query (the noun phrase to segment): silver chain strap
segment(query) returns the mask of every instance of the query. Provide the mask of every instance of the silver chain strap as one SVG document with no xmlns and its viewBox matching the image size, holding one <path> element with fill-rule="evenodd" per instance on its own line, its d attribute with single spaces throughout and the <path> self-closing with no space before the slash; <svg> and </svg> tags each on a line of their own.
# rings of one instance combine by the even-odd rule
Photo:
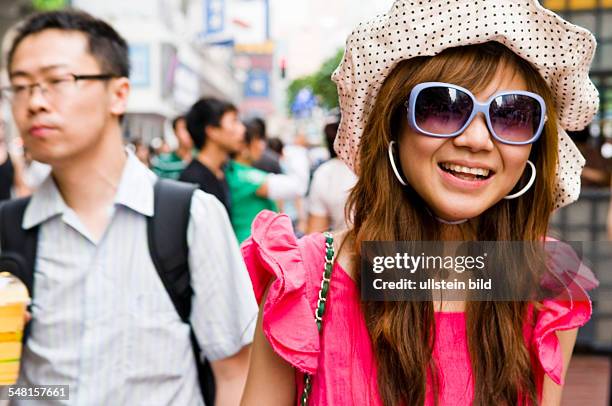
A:
<svg viewBox="0 0 612 406">
<path fill-rule="evenodd" d="M 318 296 L 317 306 L 315 312 L 315 320 L 320 335 L 321 334 L 323 325 L 323 316 L 325 312 L 327 297 L 329 290 L 333 265 L 334 256 L 333 237 L 331 233 L 325 231 L 325 259 L 323 275 Z M 309 397 L 312 387 L 312 375 L 306 373 L 304 376 L 304 385 L 300 401 L 300 406 L 307 406 Z"/>
</svg>

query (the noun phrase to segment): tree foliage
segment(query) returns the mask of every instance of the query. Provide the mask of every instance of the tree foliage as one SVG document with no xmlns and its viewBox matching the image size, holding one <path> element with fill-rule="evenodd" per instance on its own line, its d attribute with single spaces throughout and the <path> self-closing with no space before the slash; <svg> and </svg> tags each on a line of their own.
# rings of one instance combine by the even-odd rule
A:
<svg viewBox="0 0 612 406">
<path fill-rule="evenodd" d="M 289 110 L 299 91 L 304 88 L 310 88 L 317 97 L 322 108 L 331 109 L 338 107 L 338 97 L 336 85 L 331 79 L 331 75 L 340 63 L 343 56 L 343 50 L 339 49 L 335 55 L 324 61 L 320 68 L 313 74 L 297 78 L 291 82 L 287 89 L 288 95 L 287 99 Z"/>
</svg>

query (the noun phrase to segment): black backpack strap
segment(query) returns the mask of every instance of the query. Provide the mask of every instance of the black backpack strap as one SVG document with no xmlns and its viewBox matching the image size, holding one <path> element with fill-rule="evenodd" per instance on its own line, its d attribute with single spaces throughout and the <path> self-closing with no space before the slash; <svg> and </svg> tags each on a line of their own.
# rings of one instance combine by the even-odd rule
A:
<svg viewBox="0 0 612 406">
<path fill-rule="evenodd" d="M 22 227 L 23 216 L 31 198 L 22 198 L 3 202 L 0 206 L 0 271 L 6 271 L 14 275 L 24 283 L 28 290 L 30 297 L 33 297 L 34 279 L 38 234 L 38 226 L 25 230 Z M 23 340 L 24 345 L 29 335 L 29 324 L 27 324 L 24 331 Z"/>
<path fill-rule="evenodd" d="M 166 179 L 160 179 L 155 183 L 154 202 L 154 216 L 148 218 L 147 230 L 150 255 L 161 279 L 175 307 L 183 322 L 188 323 L 191 309 L 191 300 L 193 292 L 191 286 L 188 260 L 189 250 L 187 242 L 187 231 L 190 215 L 191 200 L 193 193 L 198 186 Z"/>
<path fill-rule="evenodd" d="M 215 384 L 213 372 L 208 361 L 201 362 L 200 348 L 190 323 L 191 303 L 193 292 L 191 285 L 190 272 L 188 260 L 189 256 L 189 249 L 187 241 L 187 232 L 190 216 L 191 200 L 197 185 L 190 184 L 166 179 L 160 179 L 155 183 L 154 202 L 154 216 L 147 219 L 147 231 L 150 255 L 162 282 L 183 322 L 189 324 L 191 331 L 191 339 L 196 361 L 200 386 L 204 400 L 207 405 L 213 405 L 215 396 Z"/>
<path fill-rule="evenodd" d="M 37 245 L 37 227 L 27 230 L 22 230 L 22 223 L 25 210 L 31 198 L 21 198 L 23 199 L 11 200 L 4 202 L 0 205 L 0 246 L 2 257 L 2 270 L 10 272 L 21 280 L 26 286 L 31 297 L 33 290 L 33 279 Z"/>
</svg>

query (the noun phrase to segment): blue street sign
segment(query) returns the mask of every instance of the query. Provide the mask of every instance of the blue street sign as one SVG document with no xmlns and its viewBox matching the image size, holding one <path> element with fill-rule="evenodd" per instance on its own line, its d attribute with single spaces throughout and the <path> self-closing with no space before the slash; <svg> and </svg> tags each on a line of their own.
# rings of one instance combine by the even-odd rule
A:
<svg viewBox="0 0 612 406">
<path fill-rule="evenodd" d="M 295 116 L 302 117 L 308 116 L 317 104 L 317 100 L 314 94 L 310 88 L 302 88 L 298 93 L 295 98 L 292 104 L 291 108 L 292 112 Z"/>
<path fill-rule="evenodd" d="M 215 34 L 223 32 L 225 28 L 225 0 L 204 0 L 204 11 L 205 31 L 206 35 Z"/>
<path fill-rule="evenodd" d="M 270 89 L 270 78 L 269 72 L 262 70 L 252 70 L 248 72 L 246 81 L 245 86 L 244 96 L 248 98 L 265 98 L 269 97 Z"/>
</svg>

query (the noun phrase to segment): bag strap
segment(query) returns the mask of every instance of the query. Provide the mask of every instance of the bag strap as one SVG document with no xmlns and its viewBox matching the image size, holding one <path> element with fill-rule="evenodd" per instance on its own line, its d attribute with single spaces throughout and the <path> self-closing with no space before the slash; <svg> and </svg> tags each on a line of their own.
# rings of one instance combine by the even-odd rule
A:
<svg viewBox="0 0 612 406">
<path fill-rule="evenodd" d="M 147 233 L 150 256 L 161 279 L 182 321 L 188 324 L 191 310 L 191 300 L 193 292 L 190 282 L 190 273 L 188 261 L 189 251 L 187 240 L 187 229 L 189 221 L 192 195 L 198 186 L 166 179 L 159 179 L 154 185 L 154 215 L 147 218 Z"/>
<path fill-rule="evenodd" d="M 208 405 L 213 405 L 216 391 L 214 376 L 209 360 L 201 360 L 201 350 L 190 322 L 191 304 L 193 292 L 190 275 L 189 262 L 189 249 L 187 239 L 187 230 L 190 217 L 192 195 L 198 187 L 192 184 L 166 179 L 159 179 L 156 183 L 154 189 L 154 216 L 147 219 L 147 232 L 150 256 L 161 280 L 174 306 L 182 321 L 189 325 L 192 346 L 196 361 L 199 383 L 204 401 Z"/>
<path fill-rule="evenodd" d="M 22 225 L 23 218 L 26 208 L 30 201 L 30 197 L 3 202 L 0 206 L 0 248 L 2 252 L 3 261 L 3 265 L 10 265 L 2 269 L 11 273 L 21 280 L 26 286 L 31 297 L 33 289 L 33 279 L 37 245 L 38 226 L 28 230 L 23 230 Z M 12 265 L 4 264 L 4 258 L 14 262 Z"/>
<path fill-rule="evenodd" d="M 0 260 L 0 269 L 11 273 L 24 283 L 28 291 L 30 297 L 33 297 L 34 277 L 38 237 L 38 226 L 25 230 L 21 227 L 25 211 L 30 201 L 30 197 L 3 202 L 0 206 L 0 247 L 1 251 Z M 23 334 L 22 341 L 24 346 L 29 336 L 29 322 L 25 327 Z"/>
<path fill-rule="evenodd" d="M 321 335 L 323 326 L 323 317 L 325 312 L 327 299 L 333 267 L 334 257 L 333 237 L 331 233 L 325 231 L 325 260 L 322 280 L 318 296 L 317 306 L 315 312 L 315 321 L 320 335 Z M 300 398 L 300 406 L 308 406 L 308 400 L 312 387 L 312 375 L 308 374 L 304 374 L 304 384 L 302 394 Z"/>
</svg>

